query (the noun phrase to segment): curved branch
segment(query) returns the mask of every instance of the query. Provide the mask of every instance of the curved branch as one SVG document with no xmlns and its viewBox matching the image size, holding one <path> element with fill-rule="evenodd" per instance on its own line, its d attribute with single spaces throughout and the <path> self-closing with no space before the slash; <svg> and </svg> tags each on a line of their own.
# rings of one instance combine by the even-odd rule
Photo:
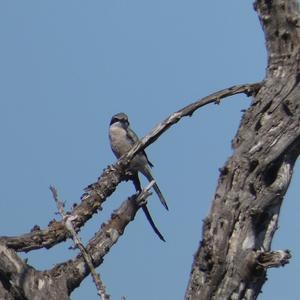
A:
<svg viewBox="0 0 300 300">
<path fill-rule="evenodd" d="M 134 155 L 138 152 L 142 150 L 151 144 L 155 141 L 166 131 L 172 126 L 178 122 L 184 117 L 191 117 L 195 111 L 202 107 L 212 103 L 219 104 L 221 100 L 227 97 L 242 93 L 246 94 L 247 96 L 251 96 L 256 94 L 259 90 L 262 85 L 261 81 L 256 83 L 250 84 L 236 85 L 219 91 L 202 98 L 172 114 L 162 122 L 157 125 L 150 133 L 143 138 L 130 150 L 126 156 L 129 161 Z"/>
<path fill-rule="evenodd" d="M 262 83 L 255 83 L 253 84 L 246 84 L 233 86 L 219 91 L 200 99 L 176 112 L 160 123 L 115 164 L 106 168 L 98 180 L 98 181 L 88 186 L 81 198 L 82 200 L 80 204 L 75 206 L 69 214 L 74 218 L 74 227 L 77 232 L 97 211 L 102 209 L 102 204 L 115 190 L 118 184 L 122 181 L 127 180 L 127 176 L 125 171 L 130 161 L 136 153 L 148 146 L 156 140 L 167 130 L 182 119 L 183 117 L 190 116 L 198 109 L 208 104 L 212 103 L 219 104 L 220 100 L 233 95 L 244 93 L 249 96 L 257 93 Z M 52 220 L 46 229 L 41 229 L 36 225 L 31 233 L 13 237 L 0 237 L 0 241 L 4 242 L 8 247 L 18 251 L 23 251 L 27 252 L 35 249 L 46 248 L 50 248 L 60 242 L 65 241 L 68 237 L 68 233 L 64 225 L 60 222 Z"/>
</svg>

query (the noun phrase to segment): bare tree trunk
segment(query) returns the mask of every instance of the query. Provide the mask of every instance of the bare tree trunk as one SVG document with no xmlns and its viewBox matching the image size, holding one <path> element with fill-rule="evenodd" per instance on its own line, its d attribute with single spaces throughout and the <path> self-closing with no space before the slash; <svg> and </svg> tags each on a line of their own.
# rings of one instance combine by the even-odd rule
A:
<svg viewBox="0 0 300 300">
<path fill-rule="evenodd" d="M 285 263 L 290 253 L 277 251 L 269 252 L 273 235 L 277 228 L 277 223 L 282 201 L 291 180 L 294 165 L 300 150 L 300 133 L 299 120 L 300 112 L 299 57 L 300 25 L 298 4 L 296 0 L 257 0 L 254 5 L 259 17 L 265 36 L 268 55 L 268 64 L 266 77 L 258 93 L 254 95 L 251 105 L 244 115 L 233 143 L 234 153 L 221 170 L 218 183 L 210 213 L 205 222 L 203 230 L 203 238 L 195 255 L 189 282 L 185 297 L 186 300 L 231 299 L 256 299 L 266 279 L 266 269 Z"/>
</svg>

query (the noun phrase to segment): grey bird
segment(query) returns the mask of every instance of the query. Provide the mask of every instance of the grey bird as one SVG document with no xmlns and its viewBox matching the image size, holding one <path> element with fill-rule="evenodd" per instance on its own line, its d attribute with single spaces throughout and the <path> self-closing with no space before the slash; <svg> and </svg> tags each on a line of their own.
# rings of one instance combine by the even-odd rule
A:
<svg viewBox="0 0 300 300">
<path fill-rule="evenodd" d="M 117 158 L 119 158 L 130 150 L 132 147 L 139 139 L 135 132 L 130 128 L 128 117 L 125 113 L 118 113 L 112 117 L 110 124 L 109 131 L 109 135 L 110 143 L 112 150 Z M 138 172 L 141 172 L 150 182 L 154 179 L 150 169 L 153 165 L 149 160 L 144 150 L 136 154 L 130 163 L 129 167 L 132 174 L 132 180 L 135 186 L 136 190 L 140 191 L 141 188 L 138 176 Z M 142 206 L 142 207 L 146 216 L 154 230 L 159 236 L 163 241 L 164 239 L 154 224 L 152 219 L 146 206 Z M 158 186 L 155 181 L 153 187 L 159 198 L 164 207 L 168 210 L 167 204 Z"/>
<path fill-rule="evenodd" d="M 124 113 L 118 113 L 112 117 L 110 124 L 109 132 L 109 136 L 111 147 L 116 157 L 119 158 L 130 150 L 132 147 L 139 139 L 135 132 L 131 129 L 129 125 L 128 116 Z M 135 155 L 130 164 L 130 170 L 137 172 L 141 172 L 150 182 L 154 179 L 150 169 L 153 165 L 149 160 L 144 150 Z M 153 187 L 159 198 L 164 207 L 168 210 L 167 204 L 156 182 Z"/>
</svg>

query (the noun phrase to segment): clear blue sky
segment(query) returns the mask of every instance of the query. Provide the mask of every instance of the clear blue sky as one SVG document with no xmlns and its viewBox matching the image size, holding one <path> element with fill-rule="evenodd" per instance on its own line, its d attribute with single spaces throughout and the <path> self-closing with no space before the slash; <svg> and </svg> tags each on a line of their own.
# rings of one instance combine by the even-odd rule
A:
<svg viewBox="0 0 300 300">
<path fill-rule="evenodd" d="M 234 0 L 230 1 L 129 0 L 49 1 L 0 1 L 0 130 L 1 134 L 0 177 L 0 235 L 15 235 L 27 232 L 36 224 L 44 227 L 54 218 L 56 209 L 47 186 L 55 185 L 68 206 L 78 201 L 85 186 L 95 181 L 104 168 L 115 161 L 108 142 L 107 129 L 112 114 L 123 111 L 129 115 L 133 127 L 141 137 L 168 115 L 200 97 L 231 85 L 258 81 L 264 77 L 266 58 L 263 35 L 251 1 Z M 103 265 L 98 269 L 113 300 L 125 295 L 128 300 L 176 300 L 183 299 L 194 254 L 201 238 L 202 222 L 209 210 L 218 178 L 218 171 L 232 152 L 230 144 L 239 124 L 242 109 L 247 109 L 250 100 L 243 96 L 236 96 L 218 106 L 214 105 L 202 109 L 191 118 L 183 120 L 147 149 L 148 155 L 155 166 L 153 171 L 170 207 L 170 212 L 165 211 L 154 194 L 149 201 L 149 206 L 157 224 L 167 239 L 167 243 L 162 243 L 151 230 L 142 213 L 127 228 L 125 234 L 105 258 Z M 267 300 L 295 299 L 298 294 L 300 241 L 294 233 L 300 231 L 299 212 L 299 167 L 296 167 L 292 184 L 283 205 L 278 231 L 272 249 L 292 249 L 293 259 L 286 267 L 270 271 L 260 299 Z M 132 183 L 123 183 L 104 206 L 104 211 L 94 216 L 82 231 L 82 238 L 87 241 L 114 209 L 134 191 Z M 32 265 L 42 270 L 77 254 L 68 250 L 70 241 L 49 250 L 40 250 L 24 255 Z M 89 277 L 72 295 L 72 299 L 99 299 Z"/>
</svg>

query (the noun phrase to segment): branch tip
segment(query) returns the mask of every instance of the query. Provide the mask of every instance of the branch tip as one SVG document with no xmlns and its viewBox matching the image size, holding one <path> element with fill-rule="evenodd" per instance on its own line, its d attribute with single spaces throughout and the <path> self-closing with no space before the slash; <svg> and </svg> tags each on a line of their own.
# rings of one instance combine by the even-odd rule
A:
<svg viewBox="0 0 300 300">
<path fill-rule="evenodd" d="M 289 263 L 290 258 L 291 260 L 292 254 L 291 256 L 291 251 L 287 249 L 288 250 L 281 250 L 266 252 L 259 251 L 257 254 L 256 261 L 257 265 L 266 269 L 268 268 L 272 268 L 276 267 L 277 268 Z"/>
</svg>

